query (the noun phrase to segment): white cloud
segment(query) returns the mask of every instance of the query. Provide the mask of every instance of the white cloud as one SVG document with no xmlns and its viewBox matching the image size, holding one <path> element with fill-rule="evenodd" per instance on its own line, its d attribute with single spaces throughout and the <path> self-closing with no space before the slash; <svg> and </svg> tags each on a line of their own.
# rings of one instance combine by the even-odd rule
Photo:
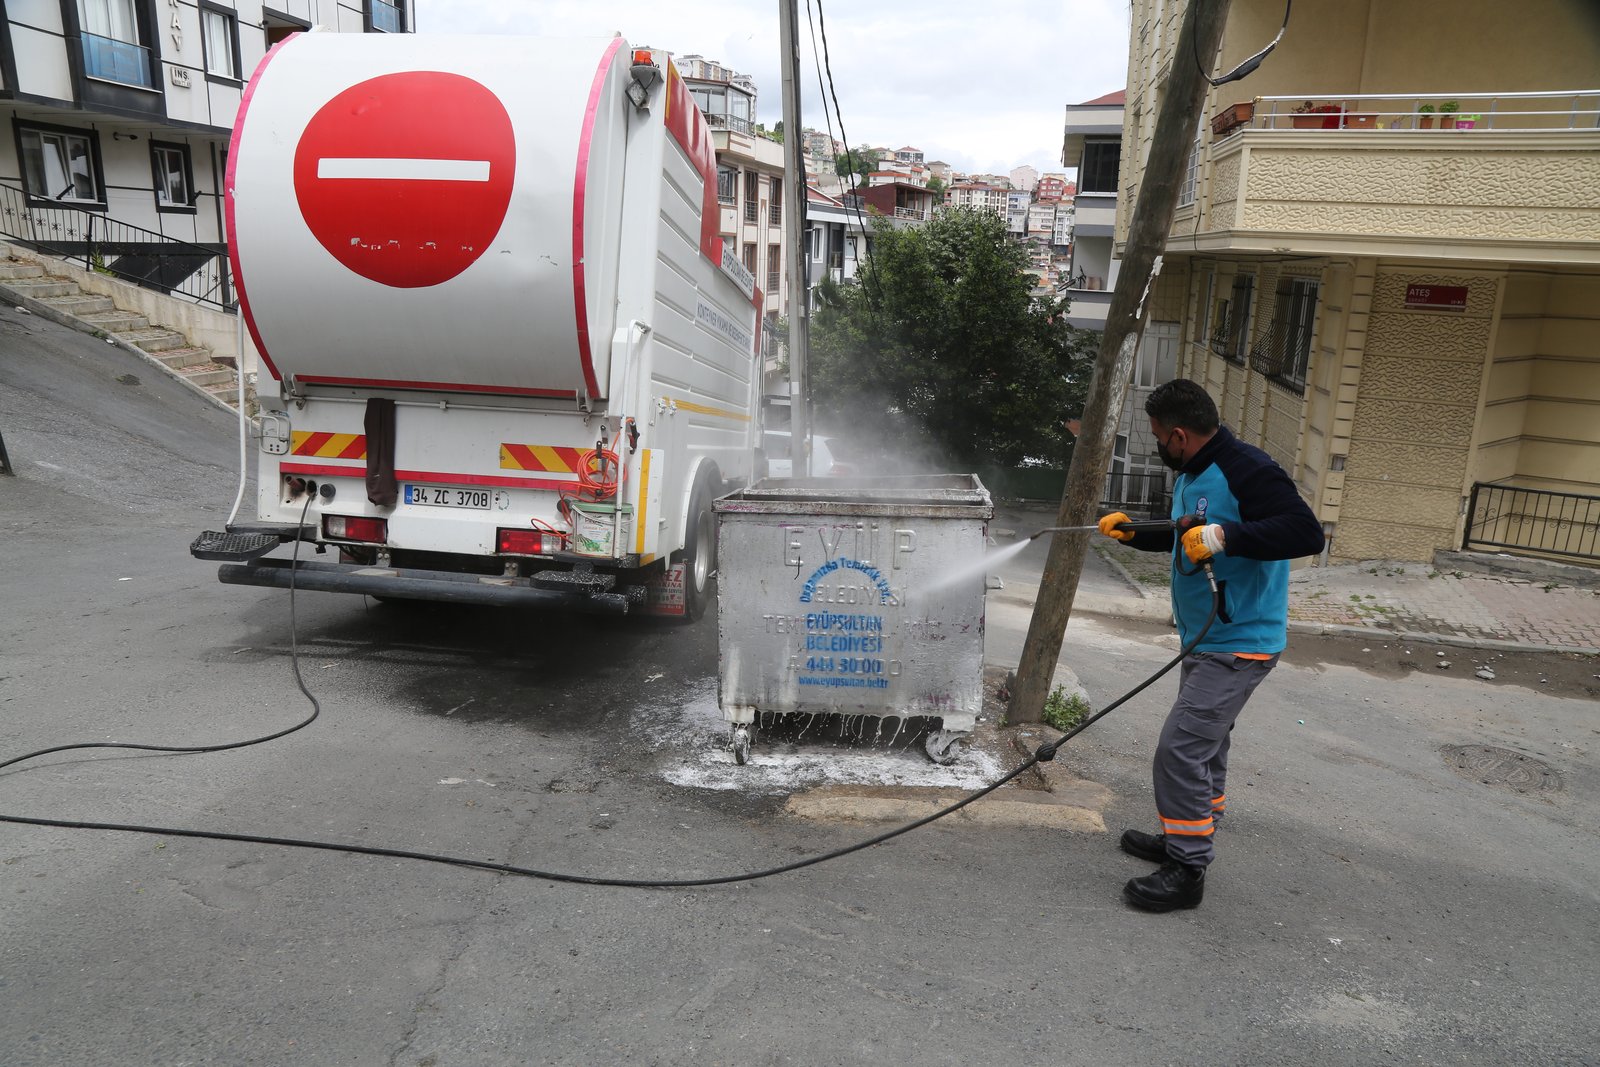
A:
<svg viewBox="0 0 1600 1067">
<path fill-rule="evenodd" d="M 1034 8 L 958 6 L 953 10 L 919 0 L 877 0 L 852 5 L 822 2 L 834 85 L 850 142 L 892 146 L 913 145 L 964 170 L 1005 171 L 1027 162 L 1042 171 L 1058 169 L 1064 105 L 1097 97 L 1125 85 L 1129 15 L 1126 0 L 1077 0 Z M 702 55 L 755 78 L 760 93 L 758 119 L 770 125 L 782 118 L 778 5 L 772 0 L 707 0 L 695 4 L 634 0 L 416 0 L 419 33 L 518 34 L 541 36 L 625 35 L 631 43 Z M 826 128 L 805 5 L 801 0 L 802 123 Z"/>
</svg>

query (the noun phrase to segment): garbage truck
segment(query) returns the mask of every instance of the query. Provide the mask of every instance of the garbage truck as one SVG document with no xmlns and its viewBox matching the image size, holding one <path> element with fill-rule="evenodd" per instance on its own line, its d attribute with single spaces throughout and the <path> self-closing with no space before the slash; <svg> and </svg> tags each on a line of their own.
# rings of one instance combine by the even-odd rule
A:
<svg viewBox="0 0 1600 1067">
<path fill-rule="evenodd" d="M 364 593 L 381 598 L 546 606 L 598 613 L 646 612 L 696 618 L 706 609 L 715 558 L 713 499 L 749 481 L 759 460 L 762 290 L 722 238 L 711 132 L 669 57 L 615 38 L 554 39 L 304 33 L 274 46 L 247 84 L 228 155 L 226 210 L 230 254 L 244 323 L 259 355 L 256 519 L 202 534 L 190 547 L 196 557 L 220 561 L 224 583 Z"/>
</svg>

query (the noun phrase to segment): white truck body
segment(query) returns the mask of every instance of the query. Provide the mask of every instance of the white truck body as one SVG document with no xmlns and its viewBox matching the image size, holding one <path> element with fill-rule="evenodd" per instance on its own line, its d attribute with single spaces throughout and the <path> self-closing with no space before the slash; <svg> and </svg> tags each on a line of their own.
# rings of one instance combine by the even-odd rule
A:
<svg viewBox="0 0 1600 1067">
<path fill-rule="evenodd" d="M 425 569 L 435 581 L 383 587 L 391 595 L 427 599 L 467 587 L 436 580 L 457 571 L 479 586 L 534 589 L 569 570 L 613 572 L 625 583 L 675 575 L 668 564 L 691 548 L 700 498 L 750 480 L 759 431 L 761 291 L 719 236 L 715 160 L 708 128 L 674 68 L 617 38 L 551 39 L 302 33 L 271 50 L 248 84 L 230 148 L 227 207 L 230 246 L 244 317 L 261 358 L 257 533 L 288 527 L 297 537 L 341 546 L 351 576 L 401 581 Z M 526 530 L 573 530 L 558 501 L 576 493 L 582 453 L 598 449 L 617 453 L 610 537 L 527 548 Z M 284 571 L 263 560 L 222 569 L 224 582 L 283 585 Z M 301 586 L 376 593 L 376 585 L 333 576 Z M 604 588 L 580 582 L 575 607 Z M 327 521 L 382 519 L 382 539 L 367 525 Z M 506 551 L 506 530 L 519 531 L 521 551 Z M 380 502 L 388 467 L 395 503 Z M 639 609 L 637 587 L 619 610 Z M 394 404 L 385 430 L 381 406 Z"/>
</svg>

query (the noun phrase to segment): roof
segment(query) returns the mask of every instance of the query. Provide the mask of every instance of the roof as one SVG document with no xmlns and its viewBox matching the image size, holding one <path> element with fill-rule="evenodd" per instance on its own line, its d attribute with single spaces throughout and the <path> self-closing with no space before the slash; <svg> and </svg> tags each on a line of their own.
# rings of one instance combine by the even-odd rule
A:
<svg viewBox="0 0 1600 1067">
<path fill-rule="evenodd" d="M 1102 105 L 1126 105 L 1126 88 L 1115 91 L 1094 99 L 1082 102 L 1079 106 Z"/>
</svg>

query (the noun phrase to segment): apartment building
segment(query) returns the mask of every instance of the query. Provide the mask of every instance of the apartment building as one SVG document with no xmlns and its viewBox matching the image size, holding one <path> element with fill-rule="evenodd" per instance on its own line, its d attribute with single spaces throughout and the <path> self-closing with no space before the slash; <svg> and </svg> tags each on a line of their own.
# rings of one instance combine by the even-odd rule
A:
<svg viewBox="0 0 1600 1067">
<path fill-rule="evenodd" d="M 1035 198 L 1041 201 L 1048 201 L 1053 202 L 1062 200 L 1067 195 L 1067 188 L 1070 183 L 1064 174 L 1051 173 L 1040 177 L 1035 188 Z"/>
<path fill-rule="evenodd" d="M 1022 165 L 1010 171 L 1008 176 L 1013 189 L 1026 193 L 1032 193 L 1038 181 L 1039 171 L 1030 165 Z"/>
<path fill-rule="evenodd" d="M 1269 451 L 1292 475 L 1330 534 L 1327 558 L 1430 560 L 1439 549 L 1488 548 L 1595 564 L 1600 560 L 1600 200 L 1600 14 L 1588 0 L 1528 0 L 1515 6 L 1481 0 L 1349 0 L 1336 4 L 1297 5 L 1278 49 L 1245 81 L 1210 90 L 1195 134 L 1137 371 L 1141 383 L 1181 372 L 1206 384 L 1235 433 Z M 1134 0 L 1120 189 L 1138 189 L 1166 70 L 1191 58 L 1173 54 L 1186 0 Z M 1284 15 L 1280 0 L 1233 0 L 1215 69 L 1228 70 L 1273 38 Z M 1140 437 L 1134 419 L 1127 448 L 1148 458 L 1155 444 Z M 1086 213 L 1079 193 L 1078 244 L 1083 246 Z M 1127 212 L 1120 212 L 1114 239 L 1126 241 Z M 1104 184 L 1081 170 L 1084 191 Z"/>
<path fill-rule="evenodd" d="M 1007 208 L 1006 213 L 1008 233 L 1018 237 L 1024 237 L 1028 234 L 1029 210 L 1032 205 L 1032 198 L 1029 192 L 1018 189 L 1013 189 L 1007 193 Z"/>
<path fill-rule="evenodd" d="M 744 134 L 753 133 L 756 121 L 758 91 L 753 79 L 748 75 L 736 72 L 714 60 L 708 60 L 697 54 L 688 54 L 680 57 L 674 56 L 673 61 L 696 103 L 713 129 L 728 129 Z"/>
<path fill-rule="evenodd" d="M 1062 163 L 1077 168 L 1078 179 L 1071 200 L 1071 257 L 1064 294 L 1071 300 L 1067 321 L 1076 327 L 1102 330 L 1120 264 L 1113 254 L 1117 207 L 1125 92 L 1121 90 L 1066 108 Z"/>
<path fill-rule="evenodd" d="M 0 139 L 0 235 L 45 251 L 82 256 L 92 240 L 107 248 L 105 270 L 225 309 L 234 302 L 226 261 L 222 193 L 231 128 L 248 78 L 272 44 L 314 25 L 337 32 L 410 32 L 410 0 L 277 0 L 269 6 L 250 0 L 8 0 L 0 6 L 0 111 L 9 121 L 11 136 Z"/>
<path fill-rule="evenodd" d="M 969 181 L 952 183 L 946 191 L 946 204 L 955 207 L 973 207 L 987 211 L 991 211 L 1005 218 L 1008 213 L 1008 189 L 1003 187 L 984 182 Z"/>
<path fill-rule="evenodd" d="M 763 313 L 767 335 L 765 346 L 769 370 L 781 361 L 775 346 L 783 341 L 776 336 L 777 323 L 786 306 L 788 291 L 784 198 L 785 164 L 783 144 L 755 132 L 739 132 L 726 126 L 712 130 L 718 173 L 718 198 L 720 205 L 720 231 L 725 247 L 738 250 L 742 262 L 754 275 L 763 295 Z"/>
</svg>

